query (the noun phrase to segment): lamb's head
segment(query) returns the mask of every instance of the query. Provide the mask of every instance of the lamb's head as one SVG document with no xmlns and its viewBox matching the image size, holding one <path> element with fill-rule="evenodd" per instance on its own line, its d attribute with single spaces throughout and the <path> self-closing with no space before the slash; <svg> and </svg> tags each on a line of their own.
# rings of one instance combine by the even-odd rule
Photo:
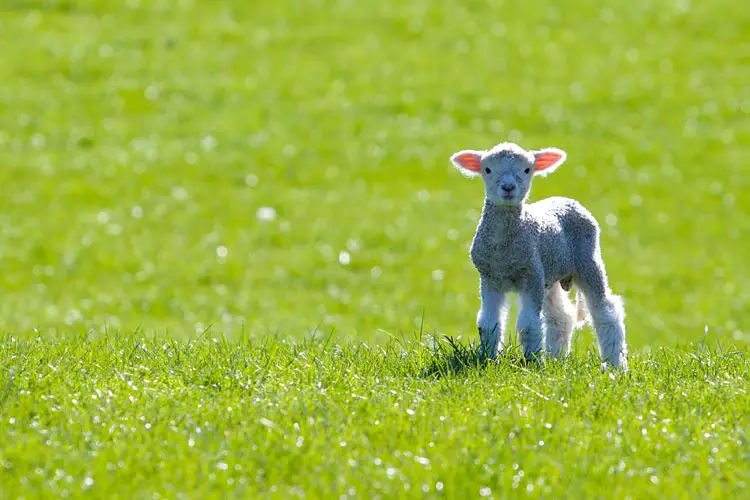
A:
<svg viewBox="0 0 750 500">
<path fill-rule="evenodd" d="M 537 175 L 545 176 L 552 172 L 566 160 L 566 152 L 556 148 L 548 148 L 536 151 L 527 151 L 513 143 L 501 143 L 486 151 L 464 150 L 454 154 L 451 158 L 451 162 L 465 175 L 471 177 L 482 176 L 485 185 L 486 197 L 497 205 L 516 205 L 524 202 L 530 191 L 532 176 Z"/>
</svg>

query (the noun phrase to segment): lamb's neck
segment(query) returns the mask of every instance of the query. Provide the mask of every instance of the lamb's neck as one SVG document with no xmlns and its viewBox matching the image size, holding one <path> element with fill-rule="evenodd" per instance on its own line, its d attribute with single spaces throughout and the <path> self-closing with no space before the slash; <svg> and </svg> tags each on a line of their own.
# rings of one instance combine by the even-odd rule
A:
<svg viewBox="0 0 750 500">
<path fill-rule="evenodd" d="M 523 204 L 511 205 L 498 205 L 487 199 L 485 199 L 481 220 L 481 224 L 498 239 L 505 237 L 512 237 L 520 230 L 522 214 L 524 209 Z"/>
</svg>

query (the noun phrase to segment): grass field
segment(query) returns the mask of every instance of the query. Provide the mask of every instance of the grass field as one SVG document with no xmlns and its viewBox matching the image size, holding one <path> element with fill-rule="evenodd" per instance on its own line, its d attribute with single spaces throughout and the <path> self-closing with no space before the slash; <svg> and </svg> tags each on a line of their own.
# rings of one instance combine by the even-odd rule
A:
<svg viewBox="0 0 750 500">
<path fill-rule="evenodd" d="M 194 497 L 227 492 L 323 497 L 327 494 L 434 496 L 441 482 L 444 496 L 603 496 L 726 497 L 750 482 L 747 388 L 750 335 L 750 200 L 750 64 L 750 12 L 741 1 L 437 1 L 5 0 L 0 3 L 0 480 L 0 498 L 61 495 Z M 477 276 L 467 257 L 482 201 L 482 183 L 464 179 L 447 160 L 457 149 L 486 148 L 506 139 L 528 148 L 565 148 L 569 161 L 552 176 L 534 182 L 532 199 L 561 194 L 581 200 L 601 222 L 603 251 L 613 289 L 626 300 L 632 373 L 613 381 L 598 371 L 589 329 L 576 338 L 576 356 L 568 364 L 526 368 L 513 359 L 478 368 L 464 351 L 476 340 Z M 434 353 L 431 339 L 446 335 L 459 342 Z M 439 367 L 465 358 L 470 368 L 443 373 Z"/>
<path fill-rule="evenodd" d="M 683 354 L 665 350 L 631 359 L 632 372 L 614 380 L 585 355 L 530 370 L 512 357 L 485 368 L 475 365 L 463 346 L 414 342 L 340 346 L 322 339 L 293 345 L 274 339 L 236 342 L 205 338 L 188 343 L 165 339 L 107 336 L 92 340 L 81 336 L 60 344 L 6 340 L 1 361 L 14 367 L 13 357 L 25 359 L 13 377 L 14 394 L 3 410 L 3 498 L 88 495 L 108 498 L 253 497 L 306 498 L 536 497 L 551 498 L 737 498 L 750 482 L 747 375 L 748 353 L 705 349 Z"/>
</svg>

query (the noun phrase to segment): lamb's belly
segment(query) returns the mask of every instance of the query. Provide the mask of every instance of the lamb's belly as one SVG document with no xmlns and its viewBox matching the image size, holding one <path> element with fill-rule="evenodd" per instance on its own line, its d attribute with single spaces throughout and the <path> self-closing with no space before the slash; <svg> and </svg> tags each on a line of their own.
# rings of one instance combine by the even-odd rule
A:
<svg viewBox="0 0 750 500">
<path fill-rule="evenodd" d="M 544 273 L 544 278 L 545 288 L 550 288 L 554 283 L 558 281 L 563 280 L 570 278 L 571 274 L 570 269 L 569 271 L 568 266 L 562 265 L 564 263 L 558 263 L 558 265 L 545 266 Z"/>
</svg>

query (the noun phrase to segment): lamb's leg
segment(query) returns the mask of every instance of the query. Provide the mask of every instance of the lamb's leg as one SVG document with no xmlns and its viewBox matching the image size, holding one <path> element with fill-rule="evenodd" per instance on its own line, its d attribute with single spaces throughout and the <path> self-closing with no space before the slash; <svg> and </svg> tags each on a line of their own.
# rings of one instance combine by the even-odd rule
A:
<svg viewBox="0 0 750 500">
<path fill-rule="evenodd" d="M 481 345 L 479 353 L 480 357 L 484 357 L 495 358 L 504 340 L 504 327 L 507 316 L 507 306 L 505 298 L 505 294 L 492 285 L 486 278 L 480 276 L 480 286 L 481 306 L 477 316 L 477 327 L 480 335 Z"/>
<path fill-rule="evenodd" d="M 541 315 L 541 311 L 545 293 L 542 279 L 535 279 L 528 282 L 520 294 L 521 304 L 517 322 L 517 329 L 519 337 L 519 342 L 522 348 L 525 358 L 529 360 L 537 356 L 541 355 L 544 347 L 544 339 L 542 330 Z"/>
<path fill-rule="evenodd" d="M 549 290 L 547 290 L 543 306 L 543 312 L 545 327 L 545 334 L 546 352 L 551 356 L 555 358 L 560 358 L 566 356 L 569 352 L 572 333 L 576 322 L 576 310 L 566 293 L 559 282 L 555 282 Z"/>
<path fill-rule="evenodd" d="M 613 294 L 609 288 L 605 268 L 601 259 L 596 253 L 590 263 L 582 267 L 579 273 L 582 289 L 598 340 L 601 356 L 605 363 L 627 371 L 627 353 L 626 334 L 624 322 L 625 315 L 622 298 Z"/>
</svg>

